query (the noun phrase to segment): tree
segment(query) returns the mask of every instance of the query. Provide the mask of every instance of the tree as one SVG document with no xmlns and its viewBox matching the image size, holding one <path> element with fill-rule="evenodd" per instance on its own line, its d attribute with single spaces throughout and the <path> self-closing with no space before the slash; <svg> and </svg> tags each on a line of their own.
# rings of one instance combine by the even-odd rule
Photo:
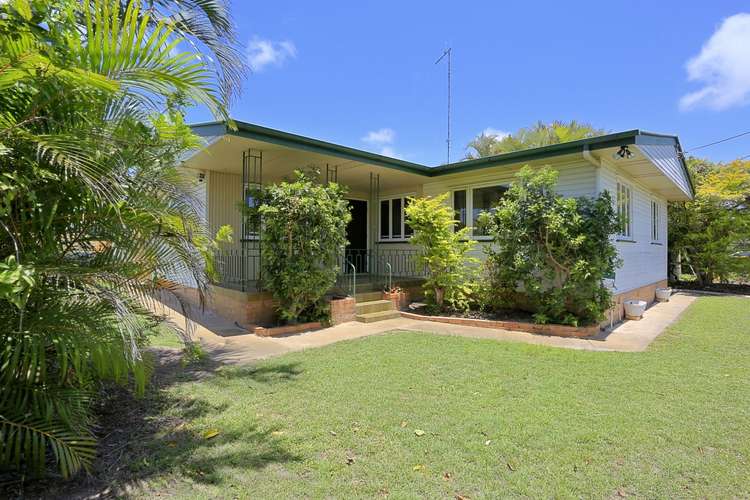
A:
<svg viewBox="0 0 750 500">
<path fill-rule="evenodd" d="M 428 276 L 423 286 L 427 300 L 439 309 L 443 309 L 447 306 L 462 310 L 468 309 L 478 260 L 469 255 L 476 242 L 468 237 L 469 227 L 454 231 L 454 227 L 457 223 L 453 209 L 446 204 L 448 193 L 435 197 L 411 198 L 405 212 L 408 225 L 415 231 L 409 243 L 419 248 L 417 264 L 427 270 Z"/>
<path fill-rule="evenodd" d="M 715 280 L 728 281 L 734 277 L 747 279 L 750 275 L 750 259 L 740 258 L 735 254 L 746 249 L 750 238 L 750 162 L 738 160 L 727 164 L 715 164 L 709 161 L 690 157 L 687 164 L 695 186 L 695 199 L 685 202 L 670 202 L 669 207 L 669 250 L 672 279 L 679 279 L 678 266 L 693 271 L 700 285 L 712 284 Z"/>
<path fill-rule="evenodd" d="M 611 294 L 603 284 L 603 278 L 613 274 L 620 263 L 610 237 L 618 230 L 618 221 L 609 195 L 607 191 L 595 198 L 566 198 L 554 192 L 558 175 L 555 171 L 545 168 L 535 171 L 526 165 L 517 175 L 517 179 L 505 194 L 494 211 L 484 213 L 479 219 L 493 239 L 494 244 L 486 248 L 491 294 L 495 299 L 494 307 L 498 309 L 531 308 L 538 322 L 559 322 L 568 324 L 591 323 L 601 320 L 604 312 L 610 307 Z"/>
<path fill-rule="evenodd" d="M 573 120 L 569 122 L 557 121 L 547 124 L 540 121 L 528 128 L 522 128 L 510 135 L 500 138 L 482 133 L 468 144 L 467 159 L 477 158 L 566 142 L 602 135 L 608 132 L 603 129 L 597 129 L 586 123 L 580 123 Z"/>
<path fill-rule="evenodd" d="M 293 179 L 264 187 L 258 195 L 260 202 L 257 208 L 250 208 L 251 216 L 261 219 L 263 228 L 262 274 L 264 287 L 270 291 L 279 302 L 278 311 L 282 320 L 296 322 L 317 305 L 327 291 L 334 285 L 339 268 L 339 258 L 343 254 L 346 243 L 346 227 L 351 218 L 348 202 L 344 198 L 344 189 L 336 183 L 318 184 L 312 179 L 320 177 L 318 172 L 307 173 L 296 171 Z"/>
<path fill-rule="evenodd" d="M 51 455 L 65 478 L 90 465 L 95 453 L 90 405 L 99 381 L 107 378 L 123 384 L 133 380 L 137 392 L 143 390 L 148 370 L 142 349 L 153 324 L 161 320 L 148 308 L 154 298 L 174 292 L 189 277 L 203 296 L 211 276 L 211 252 L 214 245 L 200 216 L 192 185 L 175 167 L 182 154 L 201 145 L 181 118 L 185 105 L 204 104 L 219 117 L 227 118 L 224 95 L 216 82 L 222 79 L 201 63 L 199 54 L 185 51 L 199 41 L 184 30 L 189 24 L 169 21 L 168 10 L 140 9 L 141 1 L 13 0 L 0 4 L 0 324 L 4 333 L 0 356 L 0 465 L 40 475 Z M 157 2 L 183 18 L 200 6 L 212 10 L 210 3 L 194 0 L 185 11 L 175 2 Z M 213 24 L 204 24 L 201 38 L 209 37 Z"/>
</svg>

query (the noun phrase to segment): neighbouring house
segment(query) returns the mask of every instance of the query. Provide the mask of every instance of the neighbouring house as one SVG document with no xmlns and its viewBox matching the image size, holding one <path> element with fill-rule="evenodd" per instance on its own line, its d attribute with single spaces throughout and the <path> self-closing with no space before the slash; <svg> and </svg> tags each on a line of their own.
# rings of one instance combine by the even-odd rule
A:
<svg viewBox="0 0 750 500">
<path fill-rule="evenodd" d="M 243 219 L 239 206 L 253 202 L 250 192 L 257 186 L 280 181 L 299 168 L 316 167 L 321 171 L 321 182 L 334 181 L 347 186 L 353 218 L 347 230 L 349 244 L 341 260 L 338 292 L 350 294 L 355 285 L 360 298 L 390 282 L 407 286 L 418 281 L 424 272 L 413 264 L 415 251 L 408 243 L 411 232 L 403 217 L 408 197 L 448 193 L 461 225 L 472 227 L 478 215 L 497 202 L 522 165 L 541 166 L 548 165 L 559 172 L 558 191 L 567 197 L 591 196 L 608 189 L 620 214 L 628 221 L 614 241 L 624 264 L 614 276 L 616 314 L 620 315 L 622 301 L 633 297 L 653 302 L 655 288 L 667 285 L 667 201 L 690 200 L 694 192 L 677 137 L 635 130 L 471 160 L 431 167 L 239 121 L 234 131 L 221 121 L 194 125 L 192 129 L 206 140 L 206 148 L 189 156 L 182 165 L 186 173 L 199 179 L 198 195 L 204 201 L 205 217 L 211 233 L 227 223 L 234 228 L 234 242 L 216 254 L 223 279 L 214 290 L 216 309 L 244 325 L 267 322 L 272 312 L 271 298 L 259 290 L 260 256 L 263 251 L 262 229 Z M 471 236 L 481 242 L 489 238 L 474 228 Z"/>
</svg>

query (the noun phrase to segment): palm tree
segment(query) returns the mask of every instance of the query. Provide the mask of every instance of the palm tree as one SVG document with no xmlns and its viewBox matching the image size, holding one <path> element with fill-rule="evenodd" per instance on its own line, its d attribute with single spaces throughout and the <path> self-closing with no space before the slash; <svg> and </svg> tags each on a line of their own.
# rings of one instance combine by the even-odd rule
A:
<svg viewBox="0 0 750 500">
<path fill-rule="evenodd" d="M 474 158 L 483 157 L 531 148 L 539 147 L 593 137 L 607 133 L 605 129 L 598 129 L 586 123 L 581 123 L 574 120 L 567 122 L 557 120 L 549 124 L 539 121 L 530 127 L 522 128 L 512 134 L 499 139 L 492 136 L 486 136 L 483 132 L 466 146 L 474 152 L 469 153 L 468 158 Z"/>
<path fill-rule="evenodd" d="M 175 294 L 181 281 L 192 280 L 202 297 L 212 276 L 211 250 L 215 244 L 206 232 L 191 183 L 174 168 L 181 153 L 201 146 L 181 117 L 185 105 L 204 104 L 218 117 L 227 118 L 227 100 L 236 87 L 237 68 L 231 65 L 231 53 L 217 50 L 219 71 L 204 64 L 194 47 L 234 35 L 220 1 L 147 2 L 149 9 L 141 9 L 141 0 L 113 0 L 34 2 L 14 0 L 0 4 L 0 323 L 5 338 L 0 348 L 0 467 L 42 473 L 51 451 L 62 475 L 68 477 L 89 466 L 95 454 L 95 440 L 91 430 L 90 403 L 97 381 L 107 378 L 124 384 L 133 381 L 137 391 L 143 391 L 149 369 L 142 353 L 151 326 L 160 320 L 150 305 L 163 294 Z M 210 24 L 198 31 L 195 9 L 202 10 L 219 28 L 212 36 Z"/>
</svg>

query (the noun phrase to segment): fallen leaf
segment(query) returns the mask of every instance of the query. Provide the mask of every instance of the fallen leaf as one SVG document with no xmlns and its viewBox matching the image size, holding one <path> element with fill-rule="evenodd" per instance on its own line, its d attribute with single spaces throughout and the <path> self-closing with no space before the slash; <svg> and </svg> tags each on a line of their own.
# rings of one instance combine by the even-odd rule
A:
<svg viewBox="0 0 750 500">
<path fill-rule="evenodd" d="M 420 436 L 420 437 L 424 435 L 426 433 L 423 430 L 419 429 L 415 429 L 414 433 L 415 433 L 416 436 Z"/>
<path fill-rule="evenodd" d="M 626 492 L 622 489 L 620 489 L 622 488 L 618 489 L 616 493 L 617 495 L 618 496 L 624 498 L 628 496 Z"/>
<path fill-rule="evenodd" d="M 454 498 L 456 499 L 454 500 L 469 500 L 469 497 L 462 495 L 457 493 Z"/>
<path fill-rule="evenodd" d="M 515 469 L 513 465 L 509 462 L 506 464 L 509 470 L 511 471 L 515 471 Z"/>
<path fill-rule="evenodd" d="M 284 434 L 284 431 L 273 431 L 272 430 L 271 435 L 276 436 L 280 436 Z"/>
<path fill-rule="evenodd" d="M 346 456 L 346 463 L 347 465 L 351 465 L 354 464 L 355 460 L 354 457 L 352 457 L 348 456 L 347 458 Z"/>
<path fill-rule="evenodd" d="M 486 440 L 484 444 L 487 446 L 488 446 L 493 442 L 490 440 Z"/>
<path fill-rule="evenodd" d="M 210 439 L 215 437 L 220 434 L 220 430 L 216 429 L 209 429 L 205 431 L 204 430 L 203 437 L 206 439 Z"/>
<path fill-rule="evenodd" d="M 167 441 L 167 446 L 173 448 L 177 446 L 177 443 L 174 441 L 169 441 L 168 443 Z"/>
<path fill-rule="evenodd" d="M 404 421 L 401 422 L 400 426 L 401 428 L 405 428 L 408 424 L 408 422 L 404 420 Z"/>
<path fill-rule="evenodd" d="M 330 434 L 333 436 L 337 436 L 337 433 L 334 431 L 330 431 Z"/>
<path fill-rule="evenodd" d="M 449 472 L 444 472 L 443 475 L 443 480 L 446 481 L 450 481 L 452 478 L 452 474 Z"/>
<path fill-rule="evenodd" d="M 421 471 L 425 469 L 425 466 L 421 464 L 416 464 L 418 465 L 414 465 L 413 468 L 414 471 Z"/>
</svg>

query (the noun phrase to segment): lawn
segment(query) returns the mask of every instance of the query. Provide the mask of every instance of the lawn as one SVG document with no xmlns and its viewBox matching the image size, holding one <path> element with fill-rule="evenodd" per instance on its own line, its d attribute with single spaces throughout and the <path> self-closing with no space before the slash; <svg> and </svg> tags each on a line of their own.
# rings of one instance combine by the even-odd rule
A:
<svg viewBox="0 0 750 500">
<path fill-rule="evenodd" d="M 506 342 L 406 333 L 377 336 L 283 356 L 251 367 L 185 372 L 159 390 L 159 410 L 146 418 L 160 430 L 138 444 L 142 457 L 130 460 L 129 473 L 140 481 L 129 490 L 134 496 L 170 495 L 184 498 L 389 497 L 472 498 L 507 496 L 549 497 L 553 496 L 750 497 L 750 301 L 744 298 L 701 298 L 644 353 L 585 352 Z"/>
</svg>

